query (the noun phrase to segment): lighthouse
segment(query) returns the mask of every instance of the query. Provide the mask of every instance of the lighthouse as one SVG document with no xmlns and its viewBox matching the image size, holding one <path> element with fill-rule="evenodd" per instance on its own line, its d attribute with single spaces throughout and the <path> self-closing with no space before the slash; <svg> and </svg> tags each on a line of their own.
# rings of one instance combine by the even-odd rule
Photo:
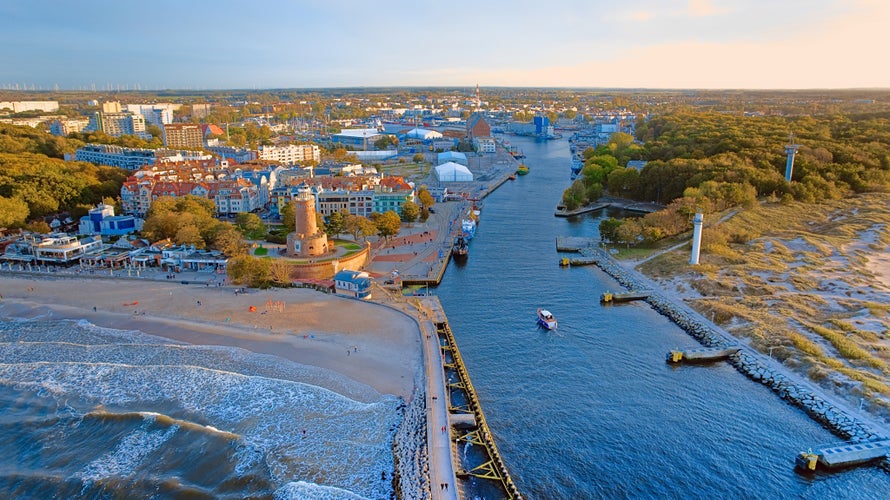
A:
<svg viewBox="0 0 890 500">
<path fill-rule="evenodd" d="M 315 198 L 311 192 L 303 192 L 293 198 L 295 217 L 295 232 L 288 235 L 288 254 L 293 257 L 314 257 L 323 255 L 328 252 L 328 245 L 327 236 L 323 231 L 319 230 L 316 221 Z"/>
<path fill-rule="evenodd" d="M 701 235 L 703 219 L 703 214 L 699 212 L 695 214 L 693 221 L 694 227 L 692 245 L 692 251 L 689 263 L 691 265 L 699 265 L 699 258 L 701 243 Z"/>
<path fill-rule="evenodd" d="M 794 143 L 794 137 L 791 133 L 789 144 L 785 146 L 785 151 L 787 156 L 785 174 L 786 181 L 790 183 L 792 178 L 793 166 L 795 156 L 798 149 L 799 145 Z"/>
</svg>

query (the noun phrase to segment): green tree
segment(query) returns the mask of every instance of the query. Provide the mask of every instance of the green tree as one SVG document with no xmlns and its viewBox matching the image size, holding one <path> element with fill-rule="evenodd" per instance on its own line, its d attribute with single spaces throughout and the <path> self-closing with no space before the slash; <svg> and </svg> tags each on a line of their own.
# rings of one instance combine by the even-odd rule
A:
<svg viewBox="0 0 890 500">
<path fill-rule="evenodd" d="M 279 213 L 281 217 L 281 221 L 283 226 L 288 233 L 295 231 L 295 206 L 292 200 L 289 200 L 283 205 L 279 207 Z"/>
<path fill-rule="evenodd" d="M 345 221 L 349 215 L 349 211 L 339 211 L 333 213 L 328 217 L 326 225 L 326 232 L 327 234 L 335 237 L 344 232 L 345 228 Z"/>
<path fill-rule="evenodd" d="M 611 217 L 608 219 L 603 219 L 599 225 L 599 231 L 601 239 L 606 242 L 612 242 L 616 240 L 618 228 L 623 224 L 623 220 L 621 220 Z"/>
<path fill-rule="evenodd" d="M 266 233 L 266 228 L 264 222 L 259 216 L 253 213 L 240 213 L 236 215 L 235 225 L 247 239 L 262 239 Z"/>
<path fill-rule="evenodd" d="M 405 222 L 415 222 L 418 218 L 420 213 L 420 209 L 416 203 L 410 201 L 406 201 L 401 208 L 401 220 Z"/>
<path fill-rule="evenodd" d="M 352 235 L 353 239 L 356 243 L 361 235 L 366 241 L 368 236 L 375 234 L 377 231 L 377 225 L 371 220 L 362 216 L 350 215 L 345 219 L 344 226 L 344 231 Z"/>
</svg>

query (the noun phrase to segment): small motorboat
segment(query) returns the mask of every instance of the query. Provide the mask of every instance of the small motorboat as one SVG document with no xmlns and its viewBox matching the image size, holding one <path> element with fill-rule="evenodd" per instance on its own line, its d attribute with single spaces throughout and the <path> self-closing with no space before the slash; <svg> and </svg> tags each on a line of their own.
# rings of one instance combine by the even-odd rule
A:
<svg viewBox="0 0 890 500">
<path fill-rule="evenodd" d="M 557 321 L 551 312 L 542 308 L 538 308 L 537 312 L 538 318 L 537 323 L 542 327 L 549 330 L 557 329 Z"/>
</svg>

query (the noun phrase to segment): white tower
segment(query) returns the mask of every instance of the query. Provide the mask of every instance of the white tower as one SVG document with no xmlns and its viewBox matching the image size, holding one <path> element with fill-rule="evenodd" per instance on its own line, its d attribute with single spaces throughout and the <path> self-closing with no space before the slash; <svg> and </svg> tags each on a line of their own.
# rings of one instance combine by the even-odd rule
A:
<svg viewBox="0 0 890 500">
<path fill-rule="evenodd" d="M 699 258 L 701 243 L 701 235 L 703 219 L 703 213 L 696 213 L 693 220 L 694 228 L 692 246 L 692 251 L 689 263 L 691 265 L 695 265 L 699 264 Z"/>
<path fill-rule="evenodd" d="M 785 146 L 785 150 L 787 157 L 786 164 L 785 177 L 787 182 L 791 182 L 793 168 L 794 158 L 799 147 L 799 145 L 794 143 L 794 139 L 793 134 L 791 134 L 789 144 Z"/>
</svg>

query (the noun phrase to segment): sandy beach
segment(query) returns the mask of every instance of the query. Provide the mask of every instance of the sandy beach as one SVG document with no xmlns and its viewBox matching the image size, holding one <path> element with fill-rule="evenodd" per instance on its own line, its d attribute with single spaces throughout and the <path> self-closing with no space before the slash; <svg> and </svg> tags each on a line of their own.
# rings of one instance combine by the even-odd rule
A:
<svg viewBox="0 0 890 500">
<path fill-rule="evenodd" d="M 311 289 L 249 289 L 247 293 L 236 293 L 233 287 L 217 287 L 161 281 L 30 276 L 13 276 L 0 274 L 0 316 L 15 318 L 51 317 L 55 319 L 84 319 L 98 326 L 126 330 L 134 330 L 192 344 L 238 347 L 256 353 L 273 355 L 316 368 L 333 376 L 319 376 L 309 382 L 366 402 L 373 400 L 381 394 L 392 394 L 410 399 L 421 364 L 419 328 L 412 318 L 386 307 L 322 293 Z M 358 384 L 337 382 L 337 374 L 347 377 Z M 364 391 L 354 389 L 361 384 L 368 388 Z"/>
</svg>

